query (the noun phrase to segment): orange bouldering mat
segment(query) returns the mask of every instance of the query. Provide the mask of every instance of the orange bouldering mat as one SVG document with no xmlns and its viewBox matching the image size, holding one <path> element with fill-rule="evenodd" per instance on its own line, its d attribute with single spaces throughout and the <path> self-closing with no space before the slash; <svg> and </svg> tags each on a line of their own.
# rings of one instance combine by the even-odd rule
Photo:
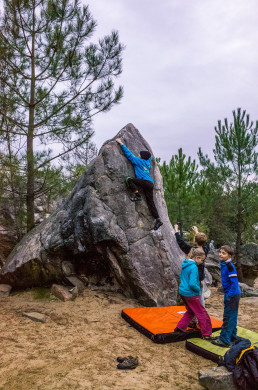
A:
<svg viewBox="0 0 258 390">
<path fill-rule="evenodd" d="M 177 324 L 184 314 L 187 309 L 183 306 L 170 306 L 166 307 L 158 307 L 136 308 L 127 308 L 123 309 L 121 315 L 129 324 L 156 343 L 168 343 L 180 341 L 192 338 L 201 337 L 201 333 L 199 327 L 195 328 L 188 328 L 186 332 L 181 334 L 175 333 L 174 330 Z M 213 331 L 219 330 L 221 327 L 223 322 L 214 318 L 210 317 L 212 325 Z"/>
</svg>

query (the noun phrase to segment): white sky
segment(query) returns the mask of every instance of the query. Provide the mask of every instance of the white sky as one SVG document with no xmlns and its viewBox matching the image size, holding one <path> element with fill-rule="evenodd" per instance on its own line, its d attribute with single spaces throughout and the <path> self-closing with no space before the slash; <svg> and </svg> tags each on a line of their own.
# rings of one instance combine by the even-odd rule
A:
<svg viewBox="0 0 258 390">
<path fill-rule="evenodd" d="M 124 86 L 124 97 L 119 105 L 115 106 L 108 113 L 97 115 L 94 124 L 95 135 L 93 140 L 99 149 L 107 139 L 111 138 L 130 121 L 138 129 L 150 145 L 155 155 L 168 162 L 181 146 L 186 154 L 196 158 L 199 145 L 211 157 L 215 142 L 215 127 L 219 119 L 227 118 L 232 121 L 232 110 L 240 107 L 250 113 L 252 121 L 258 120 L 257 104 L 258 68 L 258 0 L 97 0 L 82 0 L 82 3 L 87 4 L 94 18 L 99 24 L 92 39 L 100 38 L 114 30 L 118 30 L 121 42 L 126 46 L 123 56 L 123 72 L 117 83 Z"/>
</svg>

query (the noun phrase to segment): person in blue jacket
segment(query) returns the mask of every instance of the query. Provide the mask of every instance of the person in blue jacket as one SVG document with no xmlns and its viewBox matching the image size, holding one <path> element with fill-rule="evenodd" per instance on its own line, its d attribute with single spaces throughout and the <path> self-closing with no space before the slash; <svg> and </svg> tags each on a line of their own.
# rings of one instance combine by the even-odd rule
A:
<svg viewBox="0 0 258 390">
<path fill-rule="evenodd" d="M 238 310 L 241 292 L 238 281 L 236 269 L 232 262 L 232 256 L 234 252 L 232 248 L 228 245 L 225 245 L 220 248 L 219 257 L 220 261 L 221 277 L 222 286 L 224 291 L 224 306 L 223 323 L 221 331 L 219 338 L 212 341 L 212 343 L 218 346 L 225 347 L 229 347 L 231 342 L 237 339 L 237 324 Z"/>
<path fill-rule="evenodd" d="M 196 248 L 197 249 L 191 248 L 186 260 L 182 261 L 180 278 L 179 293 L 186 307 L 186 311 L 174 330 L 174 332 L 178 333 L 182 333 L 186 332 L 189 325 L 193 318 L 197 316 L 202 336 L 203 338 L 209 341 L 211 340 L 212 328 L 211 321 L 209 316 L 206 310 L 201 303 L 200 294 L 199 276 L 198 269 L 197 265 L 202 263 L 204 261 L 205 255 L 202 249 Z"/>
<path fill-rule="evenodd" d="M 140 154 L 141 157 L 137 157 L 133 155 L 129 149 L 123 144 L 120 138 L 116 138 L 116 142 L 120 144 L 125 155 L 128 159 L 133 164 L 136 178 L 127 177 L 126 182 L 127 184 L 134 194 L 134 198 L 132 200 L 136 201 L 140 201 L 143 199 L 139 193 L 139 186 L 143 189 L 146 199 L 147 204 L 150 212 L 155 219 L 154 231 L 164 224 L 163 223 L 160 218 L 156 207 L 154 201 L 153 196 L 154 182 L 151 176 L 149 171 L 151 166 L 151 153 L 148 151 L 141 151 Z"/>
</svg>

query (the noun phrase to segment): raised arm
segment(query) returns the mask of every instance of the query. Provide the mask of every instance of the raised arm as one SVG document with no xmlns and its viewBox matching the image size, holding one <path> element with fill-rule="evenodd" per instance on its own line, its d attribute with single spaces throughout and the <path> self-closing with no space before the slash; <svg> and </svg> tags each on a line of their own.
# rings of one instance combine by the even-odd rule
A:
<svg viewBox="0 0 258 390">
<path fill-rule="evenodd" d="M 137 165 L 138 162 L 142 160 L 141 159 L 133 155 L 129 149 L 123 144 L 120 138 L 118 138 L 117 137 L 116 142 L 120 144 L 125 155 L 129 160 L 130 162 L 131 160 L 132 164 Z"/>
<path fill-rule="evenodd" d="M 177 242 L 177 243 L 182 251 L 186 254 L 187 254 L 191 251 L 192 247 L 193 246 L 188 245 L 181 237 L 178 229 L 178 225 L 176 224 L 174 227 L 175 231 L 175 235 Z"/>
</svg>

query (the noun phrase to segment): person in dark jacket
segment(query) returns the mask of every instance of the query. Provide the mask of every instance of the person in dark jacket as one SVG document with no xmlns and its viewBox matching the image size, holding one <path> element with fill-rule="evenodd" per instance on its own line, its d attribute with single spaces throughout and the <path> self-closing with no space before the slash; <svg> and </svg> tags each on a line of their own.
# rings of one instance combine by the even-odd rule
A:
<svg viewBox="0 0 258 390">
<path fill-rule="evenodd" d="M 194 230 L 195 234 L 194 243 L 195 241 L 195 247 L 196 247 L 204 252 L 206 258 L 208 254 L 209 250 L 209 246 L 207 243 L 207 236 L 203 233 L 199 232 L 197 227 L 193 225 L 192 229 Z M 187 256 L 193 247 L 185 242 L 181 237 L 179 231 L 179 229 L 177 223 L 174 227 L 176 240 L 181 250 L 182 250 Z M 204 272 L 205 266 L 203 261 L 202 263 L 198 265 L 199 279 L 201 289 L 200 292 L 201 301 L 203 306 L 205 307 L 205 303 L 204 299 L 202 286 L 202 282 L 204 279 Z"/>
<path fill-rule="evenodd" d="M 238 310 L 241 293 L 238 281 L 237 274 L 235 267 L 232 262 L 232 256 L 234 252 L 232 248 L 228 245 L 220 247 L 219 257 L 220 261 L 221 277 L 222 286 L 224 291 L 224 304 L 223 323 L 220 335 L 218 339 L 212 341 L 212 343 L 218 346 L 224 347 L 228 348 L 231 342 L 237 339 L 237 324 Z"/>
<path fill-rule="evenodd" d="M 139 186 L 143 189 L 146 199 L 147 204 L 150 212 L 155 219 L 154 231 L 164 224 L 163 223 L 160 218 L 156 207 L 154 201 L 153 196 L 154 182 L 149 172 L 151 165 L 151 153 L 148 151 L 141 151 L 140 154 L 141 157 L 137 157 L 133 155 L 129 149 L 123 144 L 120 138 L 116 138 L 116 142 L 120 144 L 125 155 L 128 159 L 133 164 L 136 178 L 127 177 L 126 182 L 127 184 L 134 194 L 134 198 L 132 200 L 136 201 L 140 201 L 143 199 L 139 193 Z"/>
<path fill-rule="evenodd" d="M 212 328 L 211 321 L 209 316 L 207 312 L 201 303 L 200 296 L 200 292 L 199 277 L 197 265 L 202 263 L 205 257 L 203 250 L 192 248 L 187 257 L 189 258 L 184 260 L 181 266 L 180 282 L 179 289 L 179 293 L 184 302 L 185 306 L 187 310 L 180 321 L 178 322 L 177 326 L 174 331 L 179 333 L 182 332 L 186 332 L 187 329 L 192 319 L 196 316 L 198 319 L 203 339 L 211 340 Z"/>
</svg>

